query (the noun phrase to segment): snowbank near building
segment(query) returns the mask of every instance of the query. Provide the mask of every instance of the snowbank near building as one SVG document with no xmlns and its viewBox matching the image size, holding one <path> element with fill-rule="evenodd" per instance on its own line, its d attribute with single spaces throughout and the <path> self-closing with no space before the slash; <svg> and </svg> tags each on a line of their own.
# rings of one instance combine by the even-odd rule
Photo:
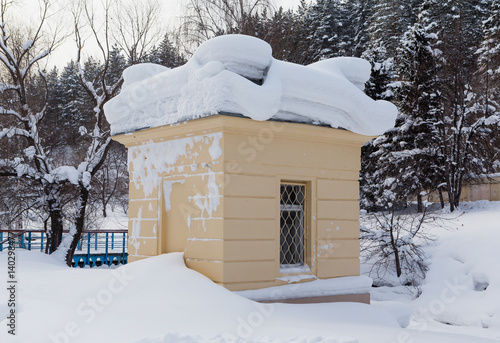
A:
<svg viewBox="0 0 500 343">
<path fill-rule="evenodd" d="M 241 35 L 227 35 L 214 38 L 201 45 L 190 60 L 183 66 L 171 69 L 152 64 L 141 64 L 130 67 L 124 71 L 124 83 L 121 93 L 104 106 L 105 114 L 111 126 L 113 134 L 132 132 L 140 129 L 165 125 L 216 114 L 238 114 L 260 121 L 272 119 L 331 126 L 345 129 L 364 135 L 379 135 L 394 125 L 397 108 L 387 101 L 374 101 L 363 93 L 363 88 L 370 75 L 370 65 L 367 61 L 356 58 L 334 58 L 304 66 L 273 59 L 271 47 L 265 42 L 253 37 Z"/>
<path fill-rule="evenodd" d="M 217 285 L 202 275 L 186 267 L 181 253 L 166 254 L 143 260 L 114 269 L 106 267 L 78 269 L 68 268 L 53 257 L 36 252 L 18 250 L 16 260 L 20 267 L 17 274 L 19 305 L 16 310 L 19 326 L 14 337 L 8 333 L 6 325 L 8 321 L 7 288 L 0 289 L 0 324 L 6 329 L 0 330 L 0 342 L 35 342 L 45 343 L 62 342 L 83 343 L 136 342 L 147 343 L 180 342 L 230 342 L 234 343 L 265 342 L 269 343 L 306 342 L 363 343 L 389 342 L 440 343 L 445 342 L 464 343 L 497 342 L 493 340 L 445 332 L 435 333 L 420 328 L 402 329 L 393 316 L 379 306 L 354 303 L 293 304 L 260 304 L 244 298 Z M 0 269 L 7 270 L 7 255 L 5 251 L 0 254 Z M 0 282 L 6 284 L 7 273 L 3 273 Z"/>
</svg>

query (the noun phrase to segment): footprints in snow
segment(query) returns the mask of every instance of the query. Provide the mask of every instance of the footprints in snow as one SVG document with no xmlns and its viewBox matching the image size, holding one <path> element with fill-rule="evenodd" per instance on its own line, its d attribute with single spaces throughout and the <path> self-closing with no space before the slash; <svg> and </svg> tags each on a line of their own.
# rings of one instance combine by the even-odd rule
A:
<svg viewBox="0 0 500 343">
<path fill-rule="evenodd" d="M 477 291 L 485 291 L 489 286 L 489 281 L 485 274 L 474 274 L 473 277 L 474 290 Z"/>
<path fill-rule="evenodd" d="M 486 275 L 482 273 L 473 273 L 472 278 L 474 290 L 479 292 L 484 291 L 489 287 L 489 281 Z M 462 264 L 466 263 L 463 259 L 455 255 L 456 256 L 452 256 L 453 259 L 458 262 Z"/>
</svg>

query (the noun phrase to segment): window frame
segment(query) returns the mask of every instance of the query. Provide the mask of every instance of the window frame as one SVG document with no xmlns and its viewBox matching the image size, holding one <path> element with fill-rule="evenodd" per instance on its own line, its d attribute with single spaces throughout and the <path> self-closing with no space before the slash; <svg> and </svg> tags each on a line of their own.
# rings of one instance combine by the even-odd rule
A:
<svg viewBox="0 0 500 343">
<path fill-rule="evenodd" d="M 278 176 L 277 179 L 277 213 L 276 248 L 276 270 L 278 275 L 310 274 L 315 275 L 316 268 L 314 255 L 315 253 L 313 243 L 316 235 L 314 231 L 316 226 L 314 221 L 315 217 L 314 213 L 315 209 L 315 203 L 313 200 L 315 195 L 314 188 L 316 183 L 314 178 L 302 178 Z M 305 202 L 303 211 L 304 213 L 304 228 L 304 239 L 303 243 L 304 257 L 304 265 L 300 267 L 288 270 L 282 267 L 281 260 L 281 189 L 282 184 L 293 185 L 298 185 L 305 186 Z"/>
</svg>

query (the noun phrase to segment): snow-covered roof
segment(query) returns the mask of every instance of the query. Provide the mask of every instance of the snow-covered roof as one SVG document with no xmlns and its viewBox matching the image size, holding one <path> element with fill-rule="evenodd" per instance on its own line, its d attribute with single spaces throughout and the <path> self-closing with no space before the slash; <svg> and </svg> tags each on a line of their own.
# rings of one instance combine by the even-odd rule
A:
<svg viewBox="0 0 500 343">
<path fill-rule="evenodd" d="M 305 123 L 328 125 L 335 128 L 343 128 L 362 135 L 379 135 L 394 126 L 397 110 L 393 104 L 385 101 L 374 101 L 362 92 L 364 85 L 370 75 L 370 64 L 365 60 L 350 57 L 332 58 L 304 66 L 273 59 L 270 45 L 257 38 L 241 35 L 226 35 L 211 39 L 200 45 L 192 57 L 185 65 L 172 69 L 152 64 L 140 64 L 127 68 L 123 73 L 124 83 L 120 94 L 105 104 L 104 110 L 113 134 L 132 132 L 140 129 L 165 125 L 221 113 L 239 114 L 260 121 L 274 119 Z"/>
</svg>

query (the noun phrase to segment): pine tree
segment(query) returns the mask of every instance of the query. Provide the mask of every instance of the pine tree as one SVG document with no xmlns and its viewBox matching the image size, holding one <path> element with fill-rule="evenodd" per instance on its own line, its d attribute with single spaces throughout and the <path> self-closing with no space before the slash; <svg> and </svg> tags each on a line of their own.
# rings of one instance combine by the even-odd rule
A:
<svg viewBox="0 0 500 343">
<path fill-rule="evenodd" d="M 440 141 L 439 154 L 444 159 L 442 167 L 444 174 L 450 210 L 454 210 L 459 204 L 463 183 L 477 175 L 485 172 L 485 159 L 481 155 L 473 156 L 478 144 L 477 136 L 483 133 L 484 121 L 483 115 L 479 109 L 478 103 L 480 98 L 474 88 L 476 69 L 475 53 L 482 38 L 481 20 L 485 18 L 487 1 L 451 1 L 425 0 L 422 9 L 428 12 L 429 21 L 436 23 L 440 40 L 438 48 L 442 52 L 443 66 L 439 74 L 441 85 L 438 90 L 442 100 L 442 109 L 440 121 L 439 134 Z"/>
<path fill-rule="evenodd" d="M 158 64 L 171 68 L 177 67 L 186 63 L 186 60 L 179 51 L 172 43 L 170 39 L 168 34 L 165 34 L 164 38 L 161 42 L 158 47 L 154 47 L 147 57 L 145 61 Z"/>
<path fill-rule="evenodd" d="M 75 148 L 78 144 L 79 132 L 78 134 L 79 127 L 84 126 L 87 122 L 88 111 L 85 107 L 85 99 L 87 95 L 78 77 L 78 68 L 76 63 L 72 60 L 64 67 L 59 78 L 58 84 L 55 88 L 57 98 L 59 102 L 61 137 L 62 141 Z"/>
<path fill-rule="evenodd" d="M 433 32 L 436 23 L 429 23 L 422 12 L 420 21 L 413 25 L 403 36 L 401 45 L 398 49 L 399 58 L 398 73 L 400 77 L 400 85 L 396 92 L 396 98 L 400 111 L 397 135 L 391 139 L 396 149 L 392 154 L 397 168 L 390 169 L 397 172 L 402 186 L 401 192 L 407 196 L 417 196 L 420 213 L 422 210 L 422 192 L 437 190 L 443 179 L 440 169 L 441 158 L 438 153 L 439 140 L 437 141 L 440 114 L 442 110 L 439 92 L 440 83 L 437 73 L 440 67 L 440 51 L 434 48 L 438 36 Z"/>
<path fill-rule="evenodd" d="M 61 107 L 60 105 L 62 101 L 61 96 L 61 85 L 59 82 L 59 72 L 56 66 L 47 74 L 47 87 L 49 91 L 47 94 L 47 111 L 45 116 L 45 120 L 41 123 L 41 128 L 43 132 L 52 132 L 45 138 L 48 146 L 54 147 L 61 143 L 60 141 L 60 137 L 62 133 L 61 112 Z"/>
<path fill-rule="evenodd" d="M 389 56 L 384 45 L 381 43 L 378 47 L 373 46 L 362 54 L 362 57 L 370 62 L 371 66 L 371 75 L 365 86 L 365 93 L 373 99 L 376 100 L 383 100 L 392 101 L 394 94 L 391 85 L 392 81 L 396 78 L 396 73 L 394 63 L 394 58 Z"/>
<path fill-rule="evenodd" d="M 424 191 L 436 190 L 442 182 L 443 178 L 440 167 L 443 161 L 438 152 L 440 143 L 437 139 L 441 116 L 440 81 L 437 75 L 441 65 L 440 52 L 436 47 L 437 40 L 436 25 L 427 18 L 427 12 L 422 10 L 416 23 L 404 33 L 397 48 L 398 62 L 397 68 L 398 82 L 394 84 L 395 98 L 400 110 L 395 127 L 363 148 L 364 157 L 362 165 L 362 198 L 364 206 L 379 205 L 389 209 L 399 203 L 405 203 L 417 197 L 420 211 L 422 210 L 422 195 Z M 372 68 L 376 71 L 382 68 Z M 381 96 L 376 93 L 371 96 Z"/>
<path fill-rule="evenodd" d="M 487 84 L 494 88 L 500 88 L 500 1 L 494 0 L 491 5 L 488 12 L 488 18 L 483 23 L 483 36 L 484 38 L 478 51 L 479 56 L 478 60 L 480 71 Z M 490 93 L 489 96 L 493 96 L 498 95 Z"/>
<path fill-rule="evenodd" d="M 301 43 L 302 51 L 301 51 L 298 59 L 298 63 L 305 64 L 309 64 L 313 62 L 312 53 L 309 48 L 313 36 L 312 35 L 313 29 L 316 27 L 312 20 L 310 13 L 312 10 L 312 3 L 301 0 L 301 1 L 297 9 L 297 21 L 300 23 L 298 31 L 298 38 Z"/>
<path fill-rule="evenodd" d="M 340 11 L 340 5 L 338 0 L 317 0 L 317 2 L 310 7 L 307 12 L 307 22 L 313 24 L 310 28 L 310 34 L 308 38 L 309 44 L 307 54 L 312 62 L 318 61 L 323 59 L 340 56 L 342 48 L 341 35 L 342 37 L 342 23 L 339 17 Z"/>
<path fill-rule="evenodd" d="M 362 57 L 370 61 L 372 68 L 372 72 L 371 77 L 366 86 L 365 93 L 375 99 L 382 99 L 391 100 L 393 96 L 393 90 L 391 87 L 391 82 L 397 79 L 398 48 L 400 44 L 401 39 L 407 28 L 415 23 L 417 13 L 416 8 L 420 1 L 418 0 L 400 0 L 396 1 L 374 0 L 366 32 L 370 41 L 362 55 Z"/>
<path fill-rule="evenodd" d="M 123 70 L 127 67 L 126 60 L 122 53 L 120 48 L 114 45 L 109 54 L 108 65 L 108 70 L 106 74 L 106 83 L 113 84 L 119 81 L 122 76 Z"/>
<path fill-rule="evenodd" d="M 418 10 L 417 9 L 421 0 L 400 0 L 394 1 L 378 0 L 374 0 L 372 10 L 372 14 L 369 20 L 367 31 L 370 37 L 370 43 L 372 47 L 384 46 L 389 57 L 397 57 L 397 49 L 401 39 L 405 31 L 416 22 Z"/>
<path fill-rule="evenodd" d="M 483 23 L 483 32 L 484 38 L 478 51 L 479 81 L 481 98 L 480 102 L 483 107 L 484 115 L 488 118 L 499 114 L 500 110 L 500 2 L 496 0 L 491 3 L 488 13 L 488 18 Z M 491 172 L 496 172 L 500 170 L 499 155 L 500 157 L 500 136 L 498 131 L 498 127 L 487 128 L 484 134 L 485 139 L 480 146 L 481 151 L 486 154 L 486 158 L 490 163 L 487 168 Z"/>
<path fill-rule="evenodd" d="M 343 38 L 341 39 L 349 43 L 348 44 L 345 49 L 347 56 L 351 56 L 360 57 L 367 48 L 369 41 L 368 30 L 368 21 L 372 14 L 372 9 L 374 0 L 353 0 L 342 3 L 344 16 L 343 25 L 345 29 Z"/>
</svg>

